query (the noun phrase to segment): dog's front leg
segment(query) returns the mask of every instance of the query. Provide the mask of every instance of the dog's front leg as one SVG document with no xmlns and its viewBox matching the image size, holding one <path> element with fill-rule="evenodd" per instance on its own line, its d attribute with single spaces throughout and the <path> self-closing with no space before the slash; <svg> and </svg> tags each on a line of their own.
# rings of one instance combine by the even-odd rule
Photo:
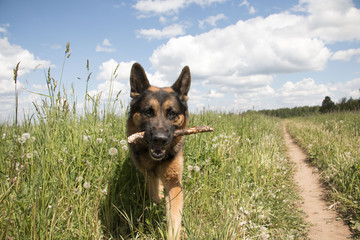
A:
<svg viewBox="0 0 360 240">
<path fill-rule="evenodd" d="M 152 173 L 148 172 L 145 173 L 145 178 L 148 192 L 150 197 L 152 201 L 156 203 L 160 203 L 161 199 L 164 197 L 163 192 L 163 185 L 160 179 Z"/>
<path fill-rule="evenodd" d="M 180 239 L 181 221 L 183 206 L 183 189 L 181 179 L 172 179 L 165 183 L 165 187 L 166 197 L 165 196 L 166 204 L 166 214 L 167 220 L 168 236 L 170 240 Z"/>
<path fill-rule="evenodd" d="M 180 240 L 181 222 L 183 206 L 183 197 L 182 174 L 182 162 L 179 163 L 175 166 L 177 167 L 169 165 L 163 173 L 161 179 L 164 185 L 165 193 L 166 207 L 166 211 L 168 234 L 168 238 L 171 240 Z"/>
</svg>

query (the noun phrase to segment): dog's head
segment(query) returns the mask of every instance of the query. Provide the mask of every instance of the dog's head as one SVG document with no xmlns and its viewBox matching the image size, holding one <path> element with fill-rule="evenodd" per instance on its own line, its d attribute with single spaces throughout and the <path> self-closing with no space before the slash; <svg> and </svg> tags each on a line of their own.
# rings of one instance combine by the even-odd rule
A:
<svg viewBox="0 0 360 240">
<path fill-rule="evenodd" d="M 174 130 L 186 128 L 188 123 L 187 95 L 191 84 L 191 77 L 189 67 L 184 67 L 177 81 L 170 87 L 160 88 L 150 85 L 145 72 L 140 64 L 136 63 L 132 66 L 130 78 L 131 92 L 131 99 L 130 108 L 128 124 L 128 134 L 132 134 L 136 132 L 145 131 L 144 141 L 140 144 L 146 145 L 153 160 L 162 160 L 166 155 L 168 150 L 172 147 Z"/>
</svg>

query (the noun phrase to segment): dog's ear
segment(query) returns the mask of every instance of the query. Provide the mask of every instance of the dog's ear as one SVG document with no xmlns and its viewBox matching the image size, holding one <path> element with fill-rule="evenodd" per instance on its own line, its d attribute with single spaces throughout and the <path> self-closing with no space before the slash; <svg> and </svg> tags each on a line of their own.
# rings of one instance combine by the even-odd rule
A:
<svg viewBox="0 0 360 240">
<path fill-rule="evenodd" d="M 180 99 L 184 101 L 186 101 L 188 100 L 188 96 L 187 95 L 190 88 L 191 82 L 191 77 L 190 70 L 188 66 L 185 66 L 182 71 L 179 77 L 175 83 L 173 84 L 172 89 L 180 95 Z"/>
<path fill-rule="evenodd" d="M 138 63 L 134 63 L 131 70 L 130 76 L 131 94 L 130 93 L 131 98 L 133 98 L 142 94 L 144 91 L 150 87 L 150 85 L 145 72 L 142 66 Z"/>
</svg>

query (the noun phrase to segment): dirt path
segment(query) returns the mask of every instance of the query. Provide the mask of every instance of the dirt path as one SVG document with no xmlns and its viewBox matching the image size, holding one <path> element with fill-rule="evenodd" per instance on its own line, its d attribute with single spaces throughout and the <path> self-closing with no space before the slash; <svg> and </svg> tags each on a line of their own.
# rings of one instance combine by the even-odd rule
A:
<svg viewBox="0 0 360 240">
<path fill-rule="evenodd" d="M 287 131 L 284 123 L 284 135 L 288 154 L 290 158 L 296 165 L 295 177 L 295 181 L 299 187 L 301 195 L 303 199 L 301 206 L 307 216 L 306 220 L 311 224 L 308 237 L 313 240 L 337 240 L 348 239 L 351 234 L 347 226 L 342 221 L 338 221 L 336 213 L 334 210 L 330 210 L 323 198 L 324 191 L 319 181 L 318 174 L 314 173 L 314 168 L 310 166 L 305 162 L 306 158 L 306 154 L 295 144 Z"/>
</svg>

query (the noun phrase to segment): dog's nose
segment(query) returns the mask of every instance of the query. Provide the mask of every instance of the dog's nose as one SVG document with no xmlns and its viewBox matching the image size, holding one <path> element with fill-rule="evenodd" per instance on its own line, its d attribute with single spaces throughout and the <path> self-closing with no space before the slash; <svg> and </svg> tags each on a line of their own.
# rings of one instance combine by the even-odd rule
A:
<svg viewBox="0 0 360 240">
<path fill-rule="evenodd" d="M 154 145 L 159 146 L 163 146 L 167 145 L 168 141 L 169 137 L 168 139 L 168 134 L 165 132 L 157 132 L 157 133 L 153 135 L 152 141 Z"/>
</svg>

